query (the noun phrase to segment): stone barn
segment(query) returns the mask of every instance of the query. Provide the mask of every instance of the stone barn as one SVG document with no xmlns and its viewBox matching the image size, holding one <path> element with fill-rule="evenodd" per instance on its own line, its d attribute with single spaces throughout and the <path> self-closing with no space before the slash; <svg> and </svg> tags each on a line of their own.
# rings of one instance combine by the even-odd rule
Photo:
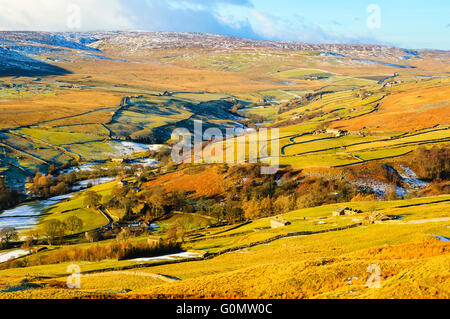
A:
<svg viewBox="0 0 450 319">
<path fill-rule="evenodd" d="M 362 211 L 350 208 L 342 206 L 333 211 L 332 216 L 335 217 L 339 216 L 343 216 L 347 215 L 348 216 L 360 214 L 362 213 Z"/>
<path fill-rule="evenodd" d="M 285 227 L 291 224 L 291 223 L 285 220 L 278 218 L 275 218 L 271 219 L 271 227 L 272 229 L 276 228 Z"/>
<path fill-rule="evenodd" d="M 345 211 L 349 208 L 345 207 L 341 206 L 342 207 L 338 207 L 335 211 L 334 209 L 332 216 L 335 217 L 339 216 L 343 216 L 345 215 Z"/>
</svg>

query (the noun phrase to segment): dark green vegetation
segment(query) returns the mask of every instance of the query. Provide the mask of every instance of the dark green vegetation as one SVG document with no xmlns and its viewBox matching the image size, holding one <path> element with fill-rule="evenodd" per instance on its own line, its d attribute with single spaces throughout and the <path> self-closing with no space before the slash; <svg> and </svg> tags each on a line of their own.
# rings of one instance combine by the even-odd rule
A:
<svg viewBox="0 0 450 319">
<path fill-rule="evenodd" d="M 21 194 L 17 191 L 8 189 L 6 185 L 3 177 L 1 177 L 0 180 L 0 210 L 2 210 L 7 209 L 16 205 L 23 199 L 23 195 Z"/>
</svg>

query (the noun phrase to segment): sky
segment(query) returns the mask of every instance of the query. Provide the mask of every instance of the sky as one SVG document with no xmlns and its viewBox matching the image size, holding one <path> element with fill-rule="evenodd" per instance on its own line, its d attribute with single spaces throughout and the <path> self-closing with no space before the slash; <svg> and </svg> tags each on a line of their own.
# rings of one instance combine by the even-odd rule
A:
<svg viewBox="0 0 450 319">
<path fill-rule="evenodd" d="M 0 0 L 0 30 L 72 31 L 136 30 L 190 32 L 203 32 L 263 40 L 295 41 L 315 43 L 356 43 L 392 45 L 404 48 L 417 49 L 437 49 L 450 50 L 450 0 L 256 0 Z"/>
</svg>

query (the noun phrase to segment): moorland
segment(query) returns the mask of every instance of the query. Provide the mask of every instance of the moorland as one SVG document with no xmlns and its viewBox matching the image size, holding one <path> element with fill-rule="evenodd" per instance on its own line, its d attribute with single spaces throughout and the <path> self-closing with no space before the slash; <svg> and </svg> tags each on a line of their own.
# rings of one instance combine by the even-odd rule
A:
<svg viewBox="0 0 450 319">
<path fill-rule="evenodd" d="M 342 45 L 260 41 L 197 33 L 123 32 L 48 33 L 42 32 L 0 32 L 0 298 L 389 298 L 450 298 L 450 229 L 450 51 L 414 50 L 375 45 Z M 196 163 L 175 163 L 171 155 L 173 129 L 183 127 L 193 132 L 195 121 L 202 121 L 204 128 L 239 129 L 257 132 L 264 128 L 278 129 L 276 156 L 281 166 L 274 175 L 261 175 L 261 163 L 224 164 L 222 158 Z M 80 287 L 70 287 L 74 268 L 80 272 Z M 204 140 L 205 147 L 215 147 L 217 140 Z M 238 138 L 228 135 L 227 140 L 238 143 Z"/>
</svg>

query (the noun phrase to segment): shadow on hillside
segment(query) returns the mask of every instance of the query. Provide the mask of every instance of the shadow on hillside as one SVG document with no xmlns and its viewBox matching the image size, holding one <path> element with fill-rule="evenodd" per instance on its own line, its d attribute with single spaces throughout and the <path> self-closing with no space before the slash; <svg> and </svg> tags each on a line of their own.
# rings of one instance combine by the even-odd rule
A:
<svg viewBox="0 0 450 319">
<path fill-rule="evenodd" d="M 30 77 L 39 76 L 60 75 L 64 75 L 71 74 L 72 72 L 54 65 L 52 65 L 42 61 L 34 59 L 20 53 L 7 49 L 0 47 L 0 77 L 19 76 L 25 76 Z"/>
</svg>

